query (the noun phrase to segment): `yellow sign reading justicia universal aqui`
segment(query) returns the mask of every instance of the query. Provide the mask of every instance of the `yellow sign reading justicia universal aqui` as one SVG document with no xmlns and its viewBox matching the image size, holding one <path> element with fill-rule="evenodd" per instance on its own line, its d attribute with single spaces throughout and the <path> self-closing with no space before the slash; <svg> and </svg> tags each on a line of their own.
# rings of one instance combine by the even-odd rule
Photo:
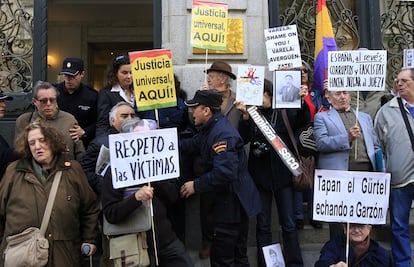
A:
<svg viewBox="0 0 414 267">
<path fill-rule="evenodd" d="M 228 7 L 226 3 L 211 2 L 205 1 L 193 0 L 191 30 L 191 43 L 192 47 L 216 50 L 227 50 L 227 29 L 228 11 Z"/>
<path fill-rule="evenodd" d="M 130 52 L 129 54 L 132 72 L 134 92 L 138 109 L 138 111 L 144 111 L 158 108 L 173 107 L 177 105 L 172 60 L 171 51 L 166 49 L 160 49 L 158 50 L 153 50 Z"/>
</svg>

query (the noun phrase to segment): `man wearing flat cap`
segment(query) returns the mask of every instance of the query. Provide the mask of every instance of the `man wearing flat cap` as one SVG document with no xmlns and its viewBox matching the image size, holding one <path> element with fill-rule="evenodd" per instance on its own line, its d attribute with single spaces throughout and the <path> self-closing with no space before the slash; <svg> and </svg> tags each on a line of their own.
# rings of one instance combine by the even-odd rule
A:
<svg viewBox="0 0 414 267">
<path fill-rule="evenodd" d="M 192 138 L 182 139 L 180 143 L 180 152 L 192 156 L 201 156 L 204 168 L 204 172 L 192 181 L 185 182 L 180 191 L 182 197 L 187 198 L 196 193 L 206 193 L 210 195 L 212 202 L 212 228 L 214 234 L 211 246 L 210 262 L 212 267 L 219 266 L 248 266 L 247 249 L 248 219 L 257 215 L 261 209 L 260 197 L 256 187 L 247 169 L 247 158 L 244 148 L 244 143 L 238 132 L 221 113 L 222 95 L 212 90 L 198 90 L 193 99 L 185 102 L 193 116 L 195 126 L 199 128 L 199 132 Z"/>
<path fill-rule="evenodd" d="M 64 82 L 55 85 L 59 92 L 57 100 L 60 109 L 71 114 L 75 117 L 79 124 L 75 126 L 71 131 L 72 134 L 80 137 L 86 149 L 90 141 L 94 138 L 95 134 L 97 115 L 97 100 L 98 94 L 96 90 L 86 85 L 81 82 L 85 75 L 84 64 L 83 60 L 78 58 L 67 58 L 63 61 L 61 73 L 63 76 Z"/>
<path fill-rule="evenodd" d="M 6 140 L 0 135 L 0 181 L 2 177 L 8 164 L 13 161 L 18 159 L 18 154 L 13 150 L 15 149 L 10 148 Z M 13 97 L 4 94 L 0 92 L 0 119 L 4 117 L 6 104 L 5 101 L 8 100 L 13 100 Z"/>
</svg>

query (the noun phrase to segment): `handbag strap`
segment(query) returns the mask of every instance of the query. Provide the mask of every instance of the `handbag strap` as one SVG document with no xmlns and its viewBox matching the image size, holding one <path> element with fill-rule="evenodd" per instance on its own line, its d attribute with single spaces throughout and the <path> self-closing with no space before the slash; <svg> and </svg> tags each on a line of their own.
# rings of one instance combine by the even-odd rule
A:
<svg viewBox="0 0 414 267">
<path fill-rule="evenodd" d="M 400 97 L 397 97 L 397 99 L 402 116 L 406 127 L 408 132 L 411 143 L 412 149 L 414 152 L 414 138 L 413 131 L 408 120 L 408 117 L 403 105 L 402 101 Z"/>
<path fill-rule="evenodd" d="M 293 131 L 291 125 L 287 116 L 286 108 L 281 110 L 283 120 L 287 129 L 291 142 L 295 150 L 296 155 L 299 159 L 299 154 L 295 138 L 294 137 Z"/>
<path fill-rule="evenodd" d="M 52 209 L 59 184 L 61 179 L 62 173 L 62 171 L 57 171 L 56 175 L 55 173 L 55 178 L 53 182 L 46 206 L 45 210 L 40 229 L 41 234 L 44 235 L 46 231 L 46 229 L 48 225 Z"/>
</svg>

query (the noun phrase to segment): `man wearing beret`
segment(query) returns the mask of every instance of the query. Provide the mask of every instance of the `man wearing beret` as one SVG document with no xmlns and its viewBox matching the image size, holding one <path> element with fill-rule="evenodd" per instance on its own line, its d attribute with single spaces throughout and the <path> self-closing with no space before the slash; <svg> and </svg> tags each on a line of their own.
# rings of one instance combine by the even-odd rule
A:
<svg viewBox="0 0 414 267">
<path fill-rule="evenodd" d="M 96 90 L 86 85 L 81 82 L 85 75 L 84 64 L 83 60 L 78 58 L 67 58 L 63 61 L 61 73 L 64 75 L 64 82 L 55 85 L 59 92 L 57 100 L 60 109 L 69 113 L 75 117 L 79 124 L 74 126 L 71 130 L 71 133 L 80 136 L 86 149 L 90 141 L 94 138 L 95 134 L 97 115 L 97 100 L 98 94 Z"/>
<path fill-rule="evenodd" d="M 199 177 L 185 183 L 180 190 L 182 197 L 187 198 L 196 193 L 209 193 L 212 201 L 213 237 L 211 248 L 210 261 L 212 267 L 225 266 L 249 266 L 247 251 L 248 218 L 256 216 L 261 210 L 260 197 L 254 183 L 247 170 L 247 157 L 244 150 L 244 143 L 238 132 L 221 113 L 220 107 L 223 101 L 221 94 L 211 90 L 198 90 L 193 99 L 186 102 L 193 117 L 195 126 L 199 128 L 198 134 L 191 138 L 181 140 L 180 149 L 182 153 L 194 156 L 201 156 L 204 164 L 204 171 Z"/>
<path fill-rule="evenodd" d="M 15 149 L 10 148 L 6 140 L 0 135 L 0 181 L 2 177 L 8 164 L 9 163 L 13 161 L 18 159 L 18 154 L 13 150 Z M 0 119 L 4 117 L 6 104 L 5 101 L 8 100 L 13 100 L 13 97 L 0 93 Z"/>
</svg>

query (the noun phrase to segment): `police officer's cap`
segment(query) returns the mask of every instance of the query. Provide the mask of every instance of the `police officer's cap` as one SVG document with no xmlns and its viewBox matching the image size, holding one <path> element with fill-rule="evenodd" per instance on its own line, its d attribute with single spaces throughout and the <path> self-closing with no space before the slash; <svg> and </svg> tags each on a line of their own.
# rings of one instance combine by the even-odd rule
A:
<svg viewBox="0 0 414 267">
<path fill-rule="evenodd" d="M 186 106 L 190 107 L 194 107 L 199 105 L 203 105 L 212 108 L 220 108 L 221 105 L 223 101 L 222 96 L 221 94 L 211 90 L 197 90 L 192 100 L 185 101 Z"/>
<path fill-rule="evenodd" d="M 76 58 L 66 58 L 63 62 L 62 67 L 61 74 L 66 74 L 71 76 L 75 76 L 77 75 L 84 70 L 84 63 L 82 59 Z"/>
</svg>

